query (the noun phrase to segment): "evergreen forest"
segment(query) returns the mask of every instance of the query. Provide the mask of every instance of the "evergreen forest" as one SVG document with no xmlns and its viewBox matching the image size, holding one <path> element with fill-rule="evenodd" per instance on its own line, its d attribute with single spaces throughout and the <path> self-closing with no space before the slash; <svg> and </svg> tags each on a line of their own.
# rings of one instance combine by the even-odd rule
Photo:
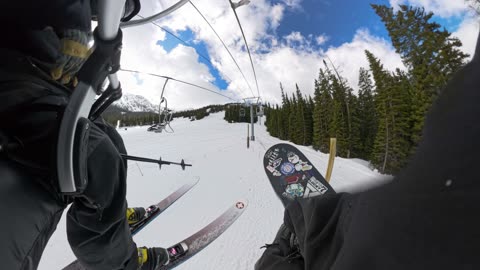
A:
<svg viewBox="0 0 480 270">
<path fill-rule="evenodd" d="M 462 43 L 443 27 L 432 20 L 433 13 L 427 13 L 424 9 L 402 5 L 398 11 L 383 5 L 371 5 L 386 27 L 393 46 L 402 59 L 406 69 L 386 70 L 379 58 L 375 56 L 375 52 L 365 51 L 365 56 L 368 60 L 369 67 L 360 69 L 358 74 L 359 78 L 358 93 L 354 93 L 352 87 L 341 75 L 334 66 L 328 64 L 324 61 L 314 82 L 313 97 L 305 95 L 297 85 L 290 95 L 280 83 L 282 102 L 278 105 L 267 105 L 265 112 L 267 116 L 266 128 L 272 136 L 301 145 L 312 145 L 314 149 L 324 152 L 329 152 L 329 141 L 331 137 L 337 138 L 337 156 L 369 160 L 373 166 L 383 173 L 395 174 L 405 165 L 421 139 L 423 126 L 429 109 L 449 80 L 467 61 L 468 55 L 460 51 Z"/>
</svg>

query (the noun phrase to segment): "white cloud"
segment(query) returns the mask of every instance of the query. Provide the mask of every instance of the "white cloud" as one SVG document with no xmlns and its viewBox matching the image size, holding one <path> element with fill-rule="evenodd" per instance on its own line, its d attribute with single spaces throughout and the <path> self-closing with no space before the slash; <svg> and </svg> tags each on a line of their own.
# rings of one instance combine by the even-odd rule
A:
<svg viewBox="0 0 480 270">
<path fill-rule="evenodd" d="M 271 11 L 271 15 L 269 19 L 270 23 L 272 29 L 276 29 L 279 25 L 281 20 L 282 20 L 284 12 L 284 6 L 278 4 L 273 6 Z"/>
<path fill-rule="evenodd" d="M 288 42 L 292 42 L 296 41 L 298 42 L 302 42 L 304 39 L 303 35 L 299 32 L 295 31 L 296 32 L 292 32 L 288 35 L 284 37 L 287 41 Z"/>
<path fill-rule="evenodd" d="M 285 11 L 289 7 L 281 3 L 273 4 L 266 0 L 257 0 L 237 10 L 249 44 L 256 70 L 261 95 L 265 101 L 280 102 L 280 90 L 279 85 L 281 81 L 288 93 L 294 92 L 296 82 L 305 94 L 313 95 L 314 80 L 318 75 L 318 70 L 322 67 L 325 54 L 331 58 L 343 76 L 347 78 L 353 88 L 357 88 L 359 67 L 369 67 L 363 50 L 368 49 L 380 58 L 385 67 L 392 70 L 403 65 L 388 41 L 371 35 L 367 30 L 358 30 L 352 41 L 337 47 L 331 47 L 326 51 L 319 49 L 316 45 L 325 43 L 326 36 L 303 35 L 297 31 L 278 39 L 274 34 L 281 22 Z M 195 3 L 215 28 L 233 54 L 251 86 L 251 91 L 228 54 L 211 30 L 189 3 L 168 17 L 158 21 L 160 25 L 167 26 L 174 31 L 190 29 L 195 33 L 195 38 L 204 42 L 215 66 L 223 74 L 228 74 L 228 90 L 219 92 L 237 98 L 249 97 L 257 93 L 250 64 L 238 26 L 227 1 L 221 0 L 195 1 Z M 165 33 L 152 25 L 146 25 L 141 27 L 124 30 L 124 48 L 122 58 L 122 67 L 169 76 L 219 91 L 212 82 L 215 79 L 205 64 L 198 62 L 198 56 L 194 49 L 179 45 L 169 53 L 155 43 L 165 38 Z M 165 93 L 169 106 L 179 109 L 198 107 L 214 103 L 225 103 L 231 100 L 192 87 L 169 81 Z M 139 75 L 144 84 L 138 85 L 138 81 L 133 74 L 121 72 L 120 77 L 124 91 L 142 95 L 157 103 L 163 86 L 164 79 L 143 75 Z M 177 0 L 159 1 L 145 0 L 141 14 L 145 16 L 166 8 Z"/>
<path fill-rule="evenodd" d="M 470 57 L 473 57 L 475 51 L 479 29 L 479 22 L 477 18 L 473 17 L 467 17 L 461 24 L 456 32 L 452 33 L 453 36 L 458 37 L 461 41 L 463 45 L 462 50 L 470 55 Z"/>
<path fill-rule="evenodd" d="M 317 36 L 315 40 L 316 40 L 317 44 L 318 45 L 322 45 L 328 41 L 329 39 L 329 37 L 325 35 L 319 35 L 321 36 Z"/>
<path fill-rule="evenodd" d="M 192 48 L 180 46 L 168 53 L 156 44 L 157 40 L 164 39 L 165 33 L 150 25 L 139 28 L 128 29 L 124 30 L 124 47 L 122 61 L 123 67 L 156 73 L 199 84 L 210 89 L 219 90 L 212 84 L 214 77 L 210 74 L 206 65 L 198 62 L 198 56 Z M 174 31 L 184 30 L 189 27 L 194 33 L 197 39 L 204 41 L 214 64 L 222 74 L 228 74 L 228 91 L 219 92 L 236 97 L 252 96 L 252 93 L 230 57 L 211 30 L 192 6 L 187 4 L 170 16 L 156 22 L 169 27 Z M 280 23 L 286 6 L 285 4 L 271 4 L 265 0 L 259 0 L 237 10 L 250 47 L 252 51 L 255 64 L 259 74 L 263 71 L 258 65 L 257 61 L 263 57 L 254 52 L 260 49 L 270 49 L 262 43 L 264 39 L 270 39 L 270 46 L 278 44 L 278 40 L 273 36 L 269 36 L 267 32 L 274 32 Z M 226 43 L 242 69 L 255 95 L 256 90 L 248 56 L 245 51 L 241 34 L 229 5 L 228 1 L 214 0 L 195 3 L 215 28 Z M 188 86 L 183 86 L 176 83 L 169 83 L 165 94 L 169 100 L 170 105 L 181 108 L 196 107 L 212 103 L 225 103 L 231 100 Z M 164 83 L 163 79 L 142 75 L 143 85 L 137 85 L 137 81 L 133 75 L 123 73 L 121 78 L 123 87 L 125 91 L 142 94 L 153 101 L 157 101 Z M 166 8 L 177 1 L 171 0 L 160 3 L 156 1 L 143 1 L 141 14 L 145 16 Z M 301 1 L 287 1 L 290 7 Z M 259 76 L 259 85 L 265 79 Z"/>
<path fill-rule="evenodd" d="M 284 0 L 281 2 L 285 3 L 285 5 L 289 7 L 294 9 L 298 9 L 301 8 L 301 4 L 302 0 Z"/>
<path fill-rule="evenodd" d="M 391 7 L 393 7 L 396 11 L 400 5 L 402 5 L 406 4 L 406 1 L 408 0 L 390 0 L 389 2 Z"/>
<path fill-rule="evenodd" d="M 358 88 L 359 71 L 360 67 L 368 68 L 369 66 L 367 59 L 365 55 L 365 50 L 368 50 L 374 54 L 381 62 L 387 70 L 393 71 L 397 68 L 405 69 L 405 68 L 400 57 L 391 45 L 389 41 L 378 37 L 372 36 L 367 29 L 359 29 L 356 33 L 352 41 L 344 44 L 338 47 L 331 47 L 326 51 L 326 55 L 329 57 L 340 72 L 342 76 L 346 78 L 352 88 L 356 91 Z M 330 65 L 329 61 L 326 62 Z"/>
<path fill-rule="evenodd" d="M 219 90 L 211 83 L 214 79 L 206 65 L 198 62 L 198 57 L 194 49 L 192 48 L 179 45 L 168 53 L 160 46 L 156 44 L 157 40 L 162 40 L 165 34 L 157 28 L 150 26 L 144 26 L 140 32 L 137 28 L 124 29 L 124 37 L 122 57 L 122 68 L 137 70 L 167 76 L 194 83 L 213 90 Z M 213 103 L 224 103 L 226 99 L 190 86 L 184 85 L 177 82 L 170 81 L 167 85 L 165 93 L 170 106 L 183 109 L 188 108 L 198 107 Z M 137 76 L 144 82 L 139 86 L 133 73 L 120 72 L 119 74 L 123 89 L 127 92 L 143 95 L 153 102 L 158 102 L 165 79 L 142 74 Z"/>
<path fill-rule="evenodd" d="M 390 0 L 390 4 L 394 9 L 398 8 L 398 5 L 406 4 L 416 6 L 424 7 L 426 11 L 430 11 L 439 16 L 446 18 L 453 16 L 459 16 L 466 12 L 469 8 L 467 3 L 463 0 Z"/>
</svg>

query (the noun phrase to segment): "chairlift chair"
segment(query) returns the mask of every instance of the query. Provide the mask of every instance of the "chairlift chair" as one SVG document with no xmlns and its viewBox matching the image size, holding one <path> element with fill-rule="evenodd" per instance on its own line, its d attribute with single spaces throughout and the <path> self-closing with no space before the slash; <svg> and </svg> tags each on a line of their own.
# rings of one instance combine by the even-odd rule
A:
<svg viewBox="0 0 480 270">
<path fill-rule="evenodd" d="M 259 116 L 264 116 L 264 109 L 262 105 L 260 103 L 257 107 L 256 111 L 256 115 Z"/>
<path fill-rule="evenodd" d="M 239 113 L 240 117 L 245 117 L 245 109 L 244 108 L 240 108 L 240 109 Z"/>
</svg>

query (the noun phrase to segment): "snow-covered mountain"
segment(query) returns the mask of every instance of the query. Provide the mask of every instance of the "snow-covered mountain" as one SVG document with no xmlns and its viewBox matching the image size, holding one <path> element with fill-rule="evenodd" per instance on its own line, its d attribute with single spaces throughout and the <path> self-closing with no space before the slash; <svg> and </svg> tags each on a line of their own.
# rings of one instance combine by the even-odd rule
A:
<svg viewBox="0 0 480 270">
<path fill-rule="evenodd" d="M 155 105 L 154 105 L 144 97 L 143 96 L 124 93 L 121 99 L 113 103 L 113 105 L 117 105 L 116 106 L 131 112 L 157 112 L 159 108 Z"/>
</svg>

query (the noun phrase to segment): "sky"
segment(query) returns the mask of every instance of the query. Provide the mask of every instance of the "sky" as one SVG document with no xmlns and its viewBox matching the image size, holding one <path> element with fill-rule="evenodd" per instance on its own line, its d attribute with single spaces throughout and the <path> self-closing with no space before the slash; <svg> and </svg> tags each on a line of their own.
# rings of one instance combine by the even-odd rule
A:
<svg viewBox="0 0 480 270">
<path fill-rule="evenodd" d="M 371 7 L 370 3 L 386 5 L 397 8 L 399 4 L 404 4 L 423 7 L 428 11 L 434 12 L 433 20 L 439 23 L 461 40 L 463 44 L 462 50 L 470 54 L 474 52 L 478 31 L 478 19 L 463 0 L 250 0 L 249 4 L 236 9 L 249 46 L 258 84 L 257 89 L 255 78 L 241 33 L 228 0 L 192 0 L 193 4 L 202 12 L 221 38 L 237 63 L 232 58 L 222 43 L 190 2 L 170 15 L 151 24 L 133 28 L 124 29 L 124 43 L 121 63 L 123 68 L 137 70 L 144 73 L 119 72 L 124 92 L 142 95 L 153 102 L 158 102 L 165 80 L 161 78 L 144 74 L 153 73 L 196 84 L 223 95 L 216 95 L 211 92 L 173 81 L 168 81 L 164 94 L 170 107 L 177 110 L 196 108 L 211 104 L 222 104 L 260 95 L 262 102 L 280 103 L 280 82 L 288 94 L 294 92 L 296 83 L 304 93 L 313 95 L 314 81 L 325 59 L 329 64 L 334 64 L 353 88 L 357 89 L 359 68 L 369 66 L 364 52 L 367 48 L 378 57 L 387 69 L 404 68 L 401 59 L 392 46 L 385 27 Z M 144 0 L 142 4 L 141 16 L 147 16 L 159 12 L 174 4 L 178 0 Z M 163 30 L 159 26 L 173 33 L 175 37 Z"/>
</svg>

